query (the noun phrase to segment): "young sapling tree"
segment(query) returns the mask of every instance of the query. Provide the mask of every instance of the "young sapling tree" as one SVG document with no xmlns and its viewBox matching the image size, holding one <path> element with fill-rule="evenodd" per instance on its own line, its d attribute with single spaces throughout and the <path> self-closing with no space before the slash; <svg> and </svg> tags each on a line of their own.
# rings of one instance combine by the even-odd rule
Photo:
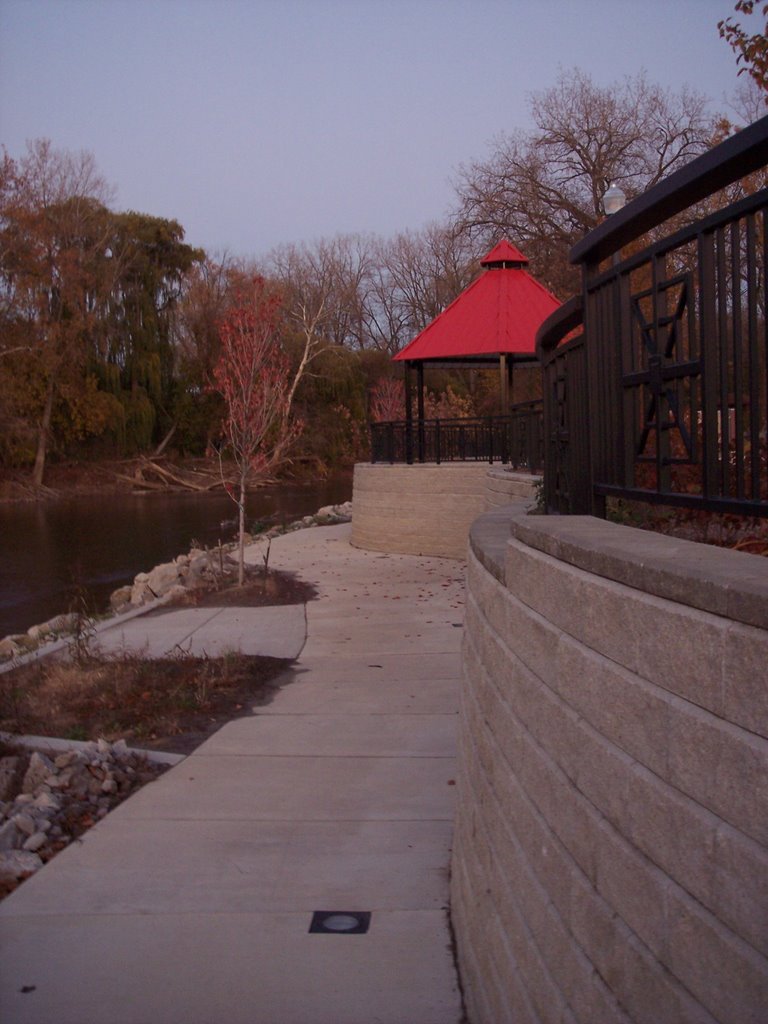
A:
<svg viewBox="0 0 768 1024">
<path fill-rule="evenodd" d="M 216 388 L 223 397 L 226 409 L 223 424 L 223 434 L 237 470 L 237 489 L 226 488 L 238 508 L 239 532 L 238 582 L 242 586 L 244 579 L 244 546 L 246 493 L 249 485 L 268 476 L 286 460 L 289 449 L 300 433 L 302 424 L 291 416 L 292 376 L 289 360 L 282 348 L 279 331 L 281 304 L 280 296 L 263 277 L 256 276 L 247 296 L 240 294 L 235 304 L 224 316 L 219 326 L 221 353 L 213 372 Z"/>
</svg>

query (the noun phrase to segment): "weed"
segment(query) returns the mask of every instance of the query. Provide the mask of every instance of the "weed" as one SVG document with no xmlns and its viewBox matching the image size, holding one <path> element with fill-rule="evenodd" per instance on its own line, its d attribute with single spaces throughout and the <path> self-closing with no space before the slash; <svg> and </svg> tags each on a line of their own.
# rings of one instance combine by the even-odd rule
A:
<svg viewBox="0 0 768 1024">
<path fill-rule="evenodd" d="M 85 587 L 79 570 L 75 569 L 72 574 L 73 580 L 73 592 L 69 607 L 69 611 L 72 618 L 72 632 L 67 644 L 70 657 L 77 665 L 81 665 L 94 656 L 95 616 L 88 593 Z"/>
<path fill-rule="evenodd" d="M 27 706 L 27 688 L 13 683 L 10 672 L 0 679 L 0 721 L 9 723 L 12 731 L 20 732 L 25 730 L 23 724 L 26 718 Z"/>
<path fill-rule="evenodd" d="M 533 492 L 534 504 L 529 508 L 528 515 L 542 515 L 546 514 L 545 490 L 543 477 L 537 477 L 533 483 Z"/>
<path fill-rule="evenodd" d="M 268 537 L 265 551 L 262 556 L 263 560 L 263 575 L 266 580 L 268 573 L 268 566 L 271 548 L 271 538 Z"/>
<path fill-rule="evenodd" d="M 166 655 L 167 658 L 176 661 L 182 661 L 190 659 L 193 657 L 190 652 L 189 648 L 185 648 L 178 642 Z"/>
</svg>

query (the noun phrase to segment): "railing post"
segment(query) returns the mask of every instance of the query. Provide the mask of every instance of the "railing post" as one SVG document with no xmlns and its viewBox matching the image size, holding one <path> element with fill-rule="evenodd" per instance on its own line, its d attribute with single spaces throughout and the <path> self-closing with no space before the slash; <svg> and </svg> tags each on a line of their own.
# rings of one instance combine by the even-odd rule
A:
<svg viewBox="0 0 768 1024">
<path fill-rule="evenodd" d="M 583 449 L 579 460 L 580 472 L 583 473 L 586 504 L 579 500 L 571 504 L 571 514 L 589 514 L 599 517 L 605 517 L 605 499 L 595 494 L 594 486 L 601 447 L 601 431 L 604 425 L 600 411 L 600 360 L 602 354 L 599 349 L 600 341 L 600 312 L 598 296 L 587 289 L 591 276 L 599 269 L 597 264 L 585 263 L 583 270 L 584 328 L 585 339 L 584 352 L 587 389 L 587 426 L 579 432 L 580 444 L 572 446 Z"/>
<path fill-rule="evenodd" d="M 620 462 L 621 486 L 632 487 L 635 483 L 636 405 L 636 400 L 630 389 L 623 387 L 623 381 L 616 385 L 622 389 L 619 414 L 619 436 L 616 448 Z M 630 278 L 628 274 L 621 276 L 619 283 L 619 333 L 620 339 L 619 350 L 621 371 L 622 375 L 630 372 L 633 368 L 632 345 L 631 298 Z"/>
<path fill-rule="evenodd" d="M 652 261 L 652 311 L 654 327 L 653 332 L 655 351 L 649 360 L 649 368 L 657 397 L 656 412 L 656 456 L 657 474 L 656 487 L 658 492 L 669 492 L 671 488 L 671 455 L 670 436 L 668 427 L 669 415 L 667 397 L 663 387 L 662 369 L 664 353 L 662 348 L 663 342 L 661 323 L 667 312 L 667 294 L 660 289 L 660 283 L 666 279 L 666 258 L 658 255 Z"/>
<path fill-rule="evenodd" d="M 710 233 L 699 235 L 697 252 L 699 267 L 699 279 L 700 355 L 702 371 L 702 447 L 704 455 L 702 469 L 702 489 L 706 497 L 714 496 L 720 491 L 718 473 L 718 351 L 714 236 Z M 726 308 L 725 288 L 720 307 Z M 729 424 L 721 424 L 728 436 Z M 724 390 L 727 408 L 727 384 Z M 727 322 L 724 316 L 722 322 Z"/>
<path fill-rule="evenodd" d="M 530 468 L 534 472 L 543 472 L 544 462 L 543 435 L 544 437 L 543 424 L 543 417 L 532 416 L 532 428 L 531 432 L 532 438 L 530 442 L 532 459 Z"/>
<path fill-rule="evenodd" d="M 516 468 L 540 469 L 542 464 L 541 450 L 543 402 L 521 403 L 509 416 L 472 417 L 461 419 L 423 421 L 424 451 L 425 461 L 434 461 L 439 464 L 445 461 L 498 461 L 500 453 L 504 462 L 514 464 Z M 408 454 L 415 455 L 413 442 L 409 445 L 408 419 L 370 424 L 371 462 L 388 461 L 392 464 L 406 460 Z"/>
</svg>

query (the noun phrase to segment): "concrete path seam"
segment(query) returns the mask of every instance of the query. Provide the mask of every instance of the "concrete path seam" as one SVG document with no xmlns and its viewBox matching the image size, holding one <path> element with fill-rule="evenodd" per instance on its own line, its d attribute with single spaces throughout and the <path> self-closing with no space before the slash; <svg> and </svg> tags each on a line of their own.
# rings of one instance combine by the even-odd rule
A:
<svg viewBox="0 0 768 1024">
<path fill-rule="evenodd" d="M 223 607 L 212 609 L 212 614 L 194 627 L 188 634 L 183 637 L 164 653 L 167 655 L 177 648 L 183 651 L 182 645 L 201 629 L 208 625 L 225 610 Z"/>
</svg>

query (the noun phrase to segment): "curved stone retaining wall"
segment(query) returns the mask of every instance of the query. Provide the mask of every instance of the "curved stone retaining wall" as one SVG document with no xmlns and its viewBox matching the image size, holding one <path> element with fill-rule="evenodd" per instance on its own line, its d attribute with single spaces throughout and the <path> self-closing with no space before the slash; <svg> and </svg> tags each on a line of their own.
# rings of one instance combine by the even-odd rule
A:
<svg viewBox="0 0 768 1024">
<path fill-rule="evenodd" d="M 531 1024 L 542 1021 L 639 1024 L 759 1024 L 768 1018 L 768 563 L 763 559 L 650 534 L 582 517 L 527 517 L 520 506 L 486 514 L 471 527 L 460 739 L 459 798 L 452 871 L 452 907 L 461 970 L 471 1024 Z"/>
<path fill-rule="evenodd" d="M 353 485 L 353 512 L 351 544 L 364 549 L 462 559 L 466 557 L 469 528 L 475 518 L 491 507 L 533 494 L 534 478 L 526 474 L 514 473 L 482 463 L 459 463 L 395 465 L 378 464 L 356 464 Z"/>
<path fill-rule="evenodd" d="M 536 485 L 539 478 L 530 474 L 491 467 L 487 469 L 484 482 L 485 508 L 489 510 L 525 498 L 529 503 L 535 497 Z"/>
</svg>

